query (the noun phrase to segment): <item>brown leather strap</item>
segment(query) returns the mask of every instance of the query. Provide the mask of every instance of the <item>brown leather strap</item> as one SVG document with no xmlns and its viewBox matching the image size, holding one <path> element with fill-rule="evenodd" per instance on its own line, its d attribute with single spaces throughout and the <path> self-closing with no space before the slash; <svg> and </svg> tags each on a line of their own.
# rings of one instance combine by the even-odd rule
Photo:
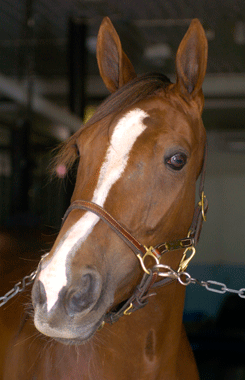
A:
<svg viewBox="0 0 245 380">
<path fill-rule="evenodd" d="M 204 149 L 203 161 L 201 175 L 200 175 L 199 192 L 199 198 L 201 198 L 201 195 L 204 190 L 204 186 L 206 173 L 207 159 L 207 154 L 208 150 L 207 141 L 206 141 Z"/>
<path fill-rule="evenodd" d="M 144 274 L 140 284 L 136 288 L 133 295 L 127 300 L 123 304 L 119 309 L 113 310 L 107 313 L 104 319 L 105 322 L 112 324 L 118 321 L 118 319 L 124 315 L 129 315 L 135 311 L 144 307 L 148 302 L 148 298 L 154 294 L 149 294 L 149 291 L 152 287 L 156 280 L 158 276 L 157 272 L 150 272 L 150 275 Z"/>
<path fill-rule="evenodd" d="M 205 145 L 203 163 L 199 186 L 199 196 L 200 200 L 196 206 L 193 217 L 192 223 L 190 229 L 190 235 L 193 239 L 194 244 L 192 245 L 196 246 L 199 240 L 201 232 L 204 219 L 205 216 L 208 210 L 208 201 L 206 197 L 204 195 L 204 187 L 206 171 L 207 159 L 207 142 Z M 204 197 L 204 206 L 203 204 L 204 209 L 202 211 L 202 207 L 201 203 L 202 199 L 202 194 Z"/>
<path fill-rule="evenodd" d="M 132 250 L 137 256 L 139 253 L 142 258 L 146 252 L 146 248 L 130 233 L 103 208 L 92 202 L 85 201 L 81 200 L 75 200 L 67 210 L 65 214 L 63 220 L 63 224 L 70 212 L 76 209 L 93 212 L 97 215 L 115 231 Z M 156 257 L 160 258 L 165 252 L 172 251 L 178 249 L 185 249 L 194 245 L 194 241 L 192 237 L 187 237 L 182 239 L 181 239 L 170 242 L 166 242 L 159 244 L 154 248 L 154 252 Z"/>
<path fill-rule="evenodd" d="M 92 212 L 97 215 L 115 231 L 123 240 L 133 251 L 136 255 L 140 254 L 142 257 L 146 252 L 145 247 L 132 235 L 117 221 L 104 209 L 95 203 L 81 200 L 75 200 L 71 205 L 66 212 L 63 219 L 63 223 L 71 211 L 75 209 L 79 209 Z"/>
</svg>

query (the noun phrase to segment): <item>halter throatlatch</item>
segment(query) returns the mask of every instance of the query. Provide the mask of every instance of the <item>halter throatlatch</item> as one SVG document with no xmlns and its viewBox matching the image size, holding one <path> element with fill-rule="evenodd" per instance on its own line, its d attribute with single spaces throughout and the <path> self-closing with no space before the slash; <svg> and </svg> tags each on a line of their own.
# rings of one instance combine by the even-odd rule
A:
<svg viewBox="0 0 245 380">
<path fill-rule="evenodd" d="M 77 200 L 73 202 L 67 210 L 63 219 L 63 224 L 71 211 L 77 209 L 92 212 L 101 218 L 128 246 L 136 255 L 144 272 L 144 275 L 140 283 L 136 288 L 133 295 L 117 310 L 111 311 L 106 314 L 104 321 L 108 323 L 114 323 L 123 315 L 129 315 L 133 312 L 145 306 L 148 302 L 148 297 L 154 294 L 149 294 L 150 289 L 168 284 L 176 280 L 177 277 L 169 278 L 169 275 L 165 278 L 157 282 L 158 274 L 158 268 L 160 264 L 160 260 L 164 253 L 180 249 L 185 249 L 177 271 L 180 273 L 185 271 L 189 263 L 195 254 L 195 248 L 200 236 L 203 221 L 206 221 L 206 215 L 208 208 L 208 202 L 204 192 L 204 185 L 206 168 L 207 148 L 205 145 L 204 156 L 199 188 L 199 194 L 200 200 L 196 206 L 191 226 L 187 237 L 169 242 L 165 242 L 149 248 L 143 245 L 128 231 L 103 208 L 93 202 L 89 202 L 82 200 Z M 151 268 L 146 268 L 145 259 L 149 256 L 155 261 L 155 265 Z M 160 275 L 164 278 L 164 273 Z"/>
</svg>

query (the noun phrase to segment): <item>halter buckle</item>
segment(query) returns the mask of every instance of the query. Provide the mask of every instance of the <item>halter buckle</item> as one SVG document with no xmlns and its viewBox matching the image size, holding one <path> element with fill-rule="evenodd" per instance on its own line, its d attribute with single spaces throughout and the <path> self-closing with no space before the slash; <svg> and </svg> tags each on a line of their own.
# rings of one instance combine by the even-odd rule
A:
<svg viewBox="0 0 245 380">
<path fill-rule="evenodd" d="M 200 205 L 202 214 L 203 221 L 205 221 L 205 223 L 207 219 L 205 213 L 205 200 L 206 196 L 205 195 L 203 190 L 201 194 L 201 199 L 198 204 L 199 207 Z"/>
<path fill-rule="evenodd" d="M 150 274 L 150 272 L 146 267 L 144 262 L 147 256 L 151 256 L 155 261 L 158 266 L 160 262 L 157 253 L 154 253 L 155 249 L 152 246 L 148 248 L 145 245 L 144 247 L 146 250 L 146 252 L 143 257 L 139 254 L 137 254 L 137 256 L 140 262 L 141 266 L 145 273 Z"/>
</svg>

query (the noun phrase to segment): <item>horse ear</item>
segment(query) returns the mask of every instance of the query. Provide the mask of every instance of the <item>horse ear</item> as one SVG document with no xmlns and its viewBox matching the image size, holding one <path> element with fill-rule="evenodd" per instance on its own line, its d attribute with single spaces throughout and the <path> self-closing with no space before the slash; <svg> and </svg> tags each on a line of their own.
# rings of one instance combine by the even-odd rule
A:
<svg viewBox="0 0 245 380">
<path fill-rule="evenodd" d="M 176 57 L 176 65 L 177 81 L 176 85 L 178 89 L 184 97 L 190 100 L 192 99 L 196 101 L 202 111 L 203 105 L 203 101 L 202 86 L 206 71 L 208 46 L 204 30 L 198 19 L 193 19 L 178 49 Z"/>
<path fill-rule="evenodd" d="M 137 76 L 132 65 L 130 61 L 122 49 L 121 43 L 119 37 L 110 20 L 107 16 L 103 20 L 99 30 L 97 41 L 97 60 L 100 74 L 106 86 L 111 93 L 115 91 L 131 80 Z"/>
</svg>

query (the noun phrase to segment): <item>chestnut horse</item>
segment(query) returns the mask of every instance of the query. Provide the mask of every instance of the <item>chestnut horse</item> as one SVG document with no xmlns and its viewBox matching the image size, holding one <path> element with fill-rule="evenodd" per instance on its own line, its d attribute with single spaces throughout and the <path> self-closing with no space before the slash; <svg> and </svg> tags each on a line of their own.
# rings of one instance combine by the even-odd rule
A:
<svg viewBox="0 0 245 380">
<path fill-rule="evenodd" d="M 149 74 L 137 77 L 130 61 L 122 49 L 119 38 L 110 20 L 105 18 L 100 27 L 97 44 L 97 59 L 101 76 L 106 86 L 112 93 L 85 126 L 69 139 L 61 150 L 55 166 L 64 165 L 68 168 L 79 158 L 76 183 L 70 206 L 64 218 L 62 227 L 51 251 L 41 260 L 32 291 L 33 317 L 27 316 L 10 347 L 6 362 L 4 380 L 47 380 L 78 379 L 89 380 L 198 379 L 198 372 L 182 321 L 185 293 L 185 287 L 175 279 L 159 279 L 158 272 L 166 265 L 177 271 L 184 251 L 183 246 L 192 247 L 193 241 L 189 232 L 195 208 L 195 183 L 202 170 L 206 136 L 201 117 L 204 101 L 202 90 L 207 61 L 207 43 L 204 31 L 198 20 L 193 20 L 177 51 L 176 62 L 177 81 L 174 85 L 162 74 Z M 144 246 L 155 246 L 148 250 Z M 148 291 L 154 286 L 154 293 Z"/>
</svg>

